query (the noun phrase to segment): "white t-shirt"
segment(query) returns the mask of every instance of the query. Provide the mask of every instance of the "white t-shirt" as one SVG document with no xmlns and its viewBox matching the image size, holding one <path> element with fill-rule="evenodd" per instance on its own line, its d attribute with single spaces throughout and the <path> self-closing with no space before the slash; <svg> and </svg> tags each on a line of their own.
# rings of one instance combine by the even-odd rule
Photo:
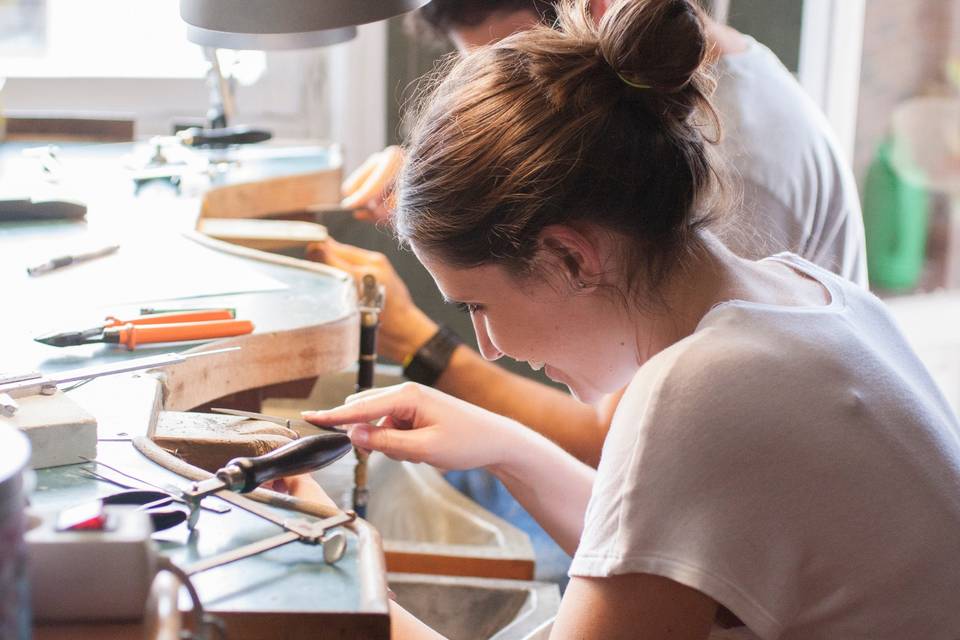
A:
<svg viewBox="0 0 960 640">
<path fill-rule="evenodd" d="M 570 570 L 571 577 L 647 573 L 664 576 L 703 592 L 734 613 L 761 639 L 802 640 L 955 640 L 960 637 L 960 427 L 954 414 L 878 299 L 861 288 L 791 254 L 773 256 L 821 282 L 830 291 L 831 303 L 816 307 L 786 307 L 735 301 L 716 306 L 704 317 L 693 334 L 656 355 L 641 367 L 626 391 L 607 436 L 585 520 L 584 533 Z"/>
<path fill-rule="evenodd" d="M 729 247 L 742 256 L 757 259 L 783 251 L 789 251 L 861 285 L 867 285 L 865 244 L 862 214 L 854 177 L 847 163 L 842 160 L 829 124 L 822 113 L 779 60 L 767 47 L 746 36 L 748 43 L 746 51 L 722 56 L 717 64 L 718 88 L 713 100 L 722 118 L 724 137 L 720 149 L 743 188 L 743 205 L 736 218 L 718 232 Z"/>
</svg>

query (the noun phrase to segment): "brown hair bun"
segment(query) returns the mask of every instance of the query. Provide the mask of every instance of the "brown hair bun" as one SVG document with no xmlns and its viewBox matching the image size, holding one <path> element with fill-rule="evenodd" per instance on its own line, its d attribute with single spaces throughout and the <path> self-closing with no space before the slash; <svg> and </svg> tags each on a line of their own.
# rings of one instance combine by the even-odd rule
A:
<svg viewBox="0 0 960 640">
<path fill-rule="evenodd" d="M 645 281 L 647 294 L 655 294 L 658 285 L 700 241 L 699 231 L 717 210 L 720 181 L 711 149 L 720 127 L 708 97 L 713 85 L 704 68 L 707 47 L 701 15 L 691 0 L 623 0 L 613 5 L 598 26 L 589 14 L 589 0 L 569 0 L 559 5 L 557 28 L 537 27 L 480 49 L 457 62 L 428 95 L 410 138 L 406 163 L 398 181 L 398 208 L 393 220 L 399 238 L 457 267 L 496 263 L 520 273 L 535 265 L 541 230 L 552 224 L 591 224 L 623 237 L 625 295 L 637 301 L 636 281 Z"/>
</svg>

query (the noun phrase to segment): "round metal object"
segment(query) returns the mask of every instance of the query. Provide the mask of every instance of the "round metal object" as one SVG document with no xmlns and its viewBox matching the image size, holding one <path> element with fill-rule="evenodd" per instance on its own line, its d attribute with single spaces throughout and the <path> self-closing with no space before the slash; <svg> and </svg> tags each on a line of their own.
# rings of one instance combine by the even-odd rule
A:
<svg viewBox="0 0 960 640">
<path fill-rule="evenodd" d="M 296 48 L 322 46 L 352 38 L 357 25 L 383 20 L 418 8 L 426 4 L 429 0 L 272 0 L 268 3 L 261 0 L 180 0 L 180 15 L 189 26 L 188 39 L 202 45 L 229 48 L 257 49 Z M 340 31 L 336 34 L 326 33 L 331 31 Z"/>
<path fill-rule="evenodd" d="M 321 541 L 323 545 L 323 557 L 325 562 L 332 565 L 339 561 L 345 553 L 347 545 L 347 539 L 344 533 L 339 530 L 323 537 Z"/>
<path fill-rule="evenodd" d="M 324 47 L 348 41 L 354 38 L 357 32 L 355 26 L 329 30 L 292 33 L 237 33 L 203 28 L 187 24 L 187 40 L 205 47 L 245 50 L 285 50 Z"/>
</svg>

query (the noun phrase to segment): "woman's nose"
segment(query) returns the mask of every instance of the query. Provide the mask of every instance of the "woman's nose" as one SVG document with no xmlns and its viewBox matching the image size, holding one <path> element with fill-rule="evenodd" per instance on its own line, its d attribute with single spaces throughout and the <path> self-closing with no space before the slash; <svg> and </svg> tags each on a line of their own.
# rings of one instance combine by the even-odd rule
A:
<svg viewBox="0 0 960 640">
<path fill-rule="evenodd" d="M 496 347 L 491 339 L 486 325 L 486 321 L 482 313 L 475 312 L 471 314 L 471 318 L 478 344 L 479 351 L 484 358 L 489 361 L 494 361 L 502 357 L 503 353 Z"/>
</svg>

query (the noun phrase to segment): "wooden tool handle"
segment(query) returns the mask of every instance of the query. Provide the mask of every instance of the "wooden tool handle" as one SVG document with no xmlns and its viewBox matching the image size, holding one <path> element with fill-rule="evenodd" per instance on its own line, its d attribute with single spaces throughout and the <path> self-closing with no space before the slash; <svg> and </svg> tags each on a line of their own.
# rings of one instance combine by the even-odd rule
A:
<svg viewBox="0 0 960 640">
<path fill-rule="evenodd" d="M 293 441 L 261 456 L 250 458 L 241 457 L 229 461 L 225 467 L 236 466 L 243 471 L 244 483 L 239 492 L 246 493 L 265 483 L 281 477 L 299 474 L 320 469 L 339 459 L 352 449 L 351 441 L 347 435 L 336 433 L 311 436 Z"/>
</svg>

